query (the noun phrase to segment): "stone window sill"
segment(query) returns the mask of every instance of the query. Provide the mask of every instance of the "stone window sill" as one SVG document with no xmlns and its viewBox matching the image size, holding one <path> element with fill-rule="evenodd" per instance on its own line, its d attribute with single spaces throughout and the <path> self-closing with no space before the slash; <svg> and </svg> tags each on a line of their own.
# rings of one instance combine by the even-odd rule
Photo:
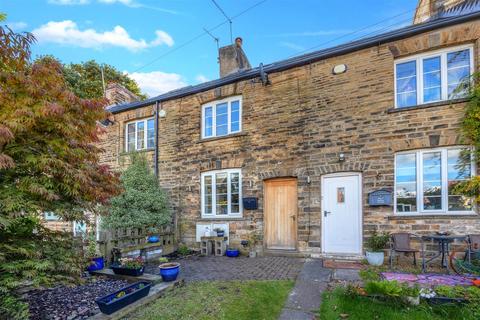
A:
<svg viewBox="0 0 480 320">
<path fill-rule="evenodd" d="M 423 220 L 436 219 L 445 219 L 454 220 L 469 219 L 473 220 L 480 219 L 480 215 L 472 213 L 470 214 L 431 214 L 399 215 L 395 215 L 387 216 L 388 220 L 420 220 L 425 219 Z"/>
<path fill-rule="evenodd" d="M 242 217 L 205 217 L 203 217 L 196 221 L 199 222 L 217 221 L 242 221 L 246 219 Z"/>
<path fill-rule="evenodd" d="M 247 133 L 243 132 L 239 132 L 241 133 L 236 133 L 227 135 L 214 137 L 208 138 L 202 138 L 196 142 L 199 143 L 208 142 L 213 141 L 226 139 L 231 138 L 235 138 L 240 137 L 247 136 Z"/>
<path fill-rule="evenodd" d="M 441 101 L 430 103 L 413 106 L 409 107 L 399 108 L 391 108 L 387 110 L 387 113 L 394 113 L 413 110 L 418 110 L 448 105 L 465 102 L 469 101 L 469 98 L 460 98 L 462 99 L 457 99 Z"/>
<path fill-rule="evenodd" d="M 151 152 L 155 150 L 155 148 L 148 148 L 146 149 L 139 150 L 128 152 L 125 151 L 119 154 L 122 156 L 134 153 L 144 153 Z"/>
</svg>

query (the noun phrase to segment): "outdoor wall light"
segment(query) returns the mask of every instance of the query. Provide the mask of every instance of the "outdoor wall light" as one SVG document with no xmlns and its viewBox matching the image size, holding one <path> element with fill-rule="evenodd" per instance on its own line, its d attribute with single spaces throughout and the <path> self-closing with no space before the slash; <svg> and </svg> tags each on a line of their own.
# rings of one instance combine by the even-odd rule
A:
<svg viewBox="0 0 480 320">
<path fill-rule="evenodd" d="M 345 161 L 345 154 L 344 153 L 340 153 L 339 156 L 338 160 L 340 161 L 338 162 L 342 162 Z"/>
<path fill-rule="evenodd" d="M 159 112 L 159 117 L 162 118 L 166 117 L 166 111 L 163 109 L 162 108 Z"/>
<path fill-rule="evenodd" d="M 341 74 L 346 72 L 347 70 L 347 66 L 344 64 L 338 64 L 340 65 L 335 65 L 332 70 L 332 73 L 335 75 Z"/>
</svg>

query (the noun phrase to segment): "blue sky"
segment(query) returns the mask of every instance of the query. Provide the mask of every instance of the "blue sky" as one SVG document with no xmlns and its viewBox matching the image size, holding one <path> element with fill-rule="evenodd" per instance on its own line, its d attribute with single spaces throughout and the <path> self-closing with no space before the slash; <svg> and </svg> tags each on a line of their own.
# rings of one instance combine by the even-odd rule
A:
<svg viewBox="0 0 480 320">
<path fill-rule="evenodd" d="M 144 92 L 154 95 L 186 85 L 191 85 L 218 78 L 217 49 L 213 39 L 204 33 L 204 28 L 210 29 L 227 20 L 210 0 L 1 0 L 0 11 L 8 14 L 7 24 L 18 31 L 33 31 L 39 40 L 33 49 L 34 55 L 52 54 L 64 62 L 79 62 L 93 59 L 101 63 L 108 63 L 129 74 L 139 83 Z M 418 0 L 240 0 L 216 0 L 229 17 L 234 17 L 251 7 L 250 10 L 233 19 L 233 37 L 242 36 L 244 40 L 244 49 L 252 65 L 256 66 L 260 63 L 269 63 L 303 53 L 312 48 L 319 49 L 357 39 L 368 34 L 378 33 L 410 24 Z M 220 39 L 220 46 L 230 44 L 229 24 L 225 23 L 211 32 Z"/>
</svg>

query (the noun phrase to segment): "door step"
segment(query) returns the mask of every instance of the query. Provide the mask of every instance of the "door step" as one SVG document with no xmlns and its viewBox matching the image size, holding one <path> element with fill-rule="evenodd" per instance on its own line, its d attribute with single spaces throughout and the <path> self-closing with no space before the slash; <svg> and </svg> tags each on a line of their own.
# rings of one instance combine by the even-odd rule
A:
<svg viewBox="0 0 480 320">
<path fill-rule="evenodd" d="M 294 250 L 290 250 L 272 249 L 266 249 L 262 252 L 264 256 L 285 257 L 292 257 L 303 258 L 308 257 L 311 255 L 309 253 L 305 253 Z"/>
</svg>

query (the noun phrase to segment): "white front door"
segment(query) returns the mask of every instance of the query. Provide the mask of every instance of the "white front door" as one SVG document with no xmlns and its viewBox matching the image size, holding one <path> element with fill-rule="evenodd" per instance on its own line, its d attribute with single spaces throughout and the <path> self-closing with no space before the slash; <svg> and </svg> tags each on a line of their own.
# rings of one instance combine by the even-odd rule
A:
<svg viewBox="0 0 480 320">
<path fill-rule="evenodd" d="M 344 174 L 327 175 L 322 178 L 322 245 L 324 253 L 355 254 L 361 254 L 362 247 L 361 226 L 362 221 L 361 206 L 361 176 L 357 173 L 346 173 Z"/>
</svg>

